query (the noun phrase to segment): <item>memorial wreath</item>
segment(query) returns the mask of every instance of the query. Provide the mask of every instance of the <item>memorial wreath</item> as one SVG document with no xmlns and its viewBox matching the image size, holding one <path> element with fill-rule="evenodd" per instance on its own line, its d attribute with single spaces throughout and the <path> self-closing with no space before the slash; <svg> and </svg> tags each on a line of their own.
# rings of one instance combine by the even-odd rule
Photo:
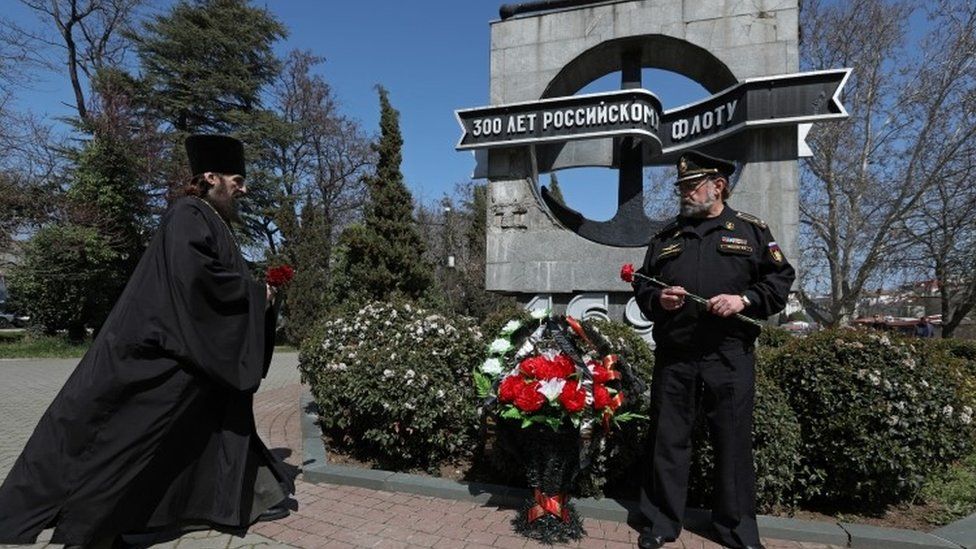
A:
<svg viewBox="0 0 976 549">
<path fill-rule="evenodd" d="M 516 533 L 548 544 L 579 539 L 585 534 L 580 517 L 569 500 L 576 478 L 602 449 L 604 439 L 626 422 L 646 417 L 625 409 L 629 394 L 644 391 L 645 385 L 622 358 L 608 352 L 609 345 L 587 322 L 536 311 L 528 321 L 510 320 L 489 346 L 487 359 L 473 372 L 479 398 L 483 399 L 482 413 L 496 424 L 499 447 L 513 453 L 525 469 L 527 483 L 534 493 L 523 505 L 513 523 Z"/>
</svg>

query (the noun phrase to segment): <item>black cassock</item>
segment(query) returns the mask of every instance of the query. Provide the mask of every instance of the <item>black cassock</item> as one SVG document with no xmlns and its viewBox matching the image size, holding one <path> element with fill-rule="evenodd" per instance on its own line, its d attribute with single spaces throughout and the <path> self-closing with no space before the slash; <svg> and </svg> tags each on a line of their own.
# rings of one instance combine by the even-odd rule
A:
<svg viewBox="0 0 976 549">
<path fill-rule="evenodd" d="M 266 310 L 266 285 L 253 280 L 231 234 L 215 211 L 200 199 L 189 197 L 178 200 L 164 216 L 162 224 L 95 341 L 47 410 L 0 489 L 0 543 L 32 543 L 43 528 L 54 527 L 53 543 L 80 544 L 125 532 L 143 531 L 186 524 L 208 524 L 233 528 L 247 527 L 256 516 L 294 490 L 290 480 L 256 434 L 252 405 L 253 394 L 265 374 L 273 349 L 273 320 Z"/>
</svg>

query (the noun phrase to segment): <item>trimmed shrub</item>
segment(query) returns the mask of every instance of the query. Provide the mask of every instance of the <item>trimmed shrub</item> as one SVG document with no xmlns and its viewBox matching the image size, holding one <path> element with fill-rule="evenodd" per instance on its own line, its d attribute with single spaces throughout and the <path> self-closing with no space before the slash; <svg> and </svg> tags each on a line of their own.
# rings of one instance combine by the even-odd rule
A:
<svg viewBox="0 0 976 549">
<path fill-rule="evenodd" d="M 584 496 L 602 496 L 609 485 L 626 482 L 624 489 L 637 487 L 634 479 L 641 479 L 641 457 L 645 449 L 649 424 L 646 420 L 627 422 L 624 428 L 614 432 L 603 440 L 604 448 L 585 471 L 579 477 L 577 483 L 579 493 Z M 641 393 L 634 386 L 625 389 L 630 401 L 623 404 L 622 410 L 648 415 L 650 405 L 650 386 L 654 365 L 654 357 L 652 349 L 630 326 L 621 322 L 593 320 L 584 322 L 588 331 L 593 331 L 597 339 L 601 339 L 608 345 L 610 353 L 617 354 L 633 369 L 634 373 L 645 385 Z"/>
<path fill-rule="evenodd" d="M 483 344 L 480 332 L 472 320 L 465 317 L 446 318 L 409 304 L 372 302 L 355 311 L 349 312 L 322 323 L 302 345 L 299 362 L 302 381 L 309 385 L 319 409 L 323 431 L 384 468 L 404 469 L 415 468 L 431 469 L 443 462 L 470 454 L 474 449 L 477 430 L 476 395 L 470 380 L 470 371 L 483 357 Z"/>
<path fill-rule="evenodd" d="M 976 342 L 954 339 L 923 339 L 914 343 L 925 351 L 924 356 L 928 364 L 935 368 L 941 368 L 956 386 L 957 395 L 964 408 L 976 409 Z"/>
<path fill-rule="evenodd" d="M 802 479 L 808 497 L 839 503 L 880 506 L 903 501 L 917 494 L 928 475 L 939 472 L 967 451 L 971 443 L 971 436 L 959 436 L 971 429 L 972 410 L 965 408 L 958 396 L 958 388 L 934 355 L 921 352 L 916 342 L 891 335 L 851 330 L 830 330 L 792 341 L 772 356 L 768 371 L 786 393 L 801 426 Z"/>
<path fill-rule="evenodd" d="M 800 425 L 784 393 L 773 380 L 763 374 L 763 366 L 757 363 L 754 420 L 752 431 L 756 477 L 757 508 L 762 512 L 793 507 L 797 502 L 795 474 L 800 465 Z M 689 477 L 689 505 L 710 507 L 712 503 L 715 463 L 714 448 L 710 442 L 704 412 L 700 412 L 695 427 L 691 470 Z M 764 358 L 761 354 L 756 361 L 761 363 Z"/>
<path fill-rule="evenodd" d="M 771 348 L 776 349 L 781 347 L 787 344 L 795 337 L 788 331 L 782 328 L 767 325 L 763 327 L 762 331 L 759 336 L 757 343 L 758 348 L 763 349 L 767 349 Z"/>
<path fill-rule="evenodd" d="M 531 319 L 530 313 L 523 307 L 515 303 L 508 303 L 501 306 L 496 310 L 488 314 L 482 321 L 480 325 L 481 332 L 487 338 L 494 338 L 506 323 L 512 320 L 520 321 L 524 325 L 528 323 Z"/>
</svg>

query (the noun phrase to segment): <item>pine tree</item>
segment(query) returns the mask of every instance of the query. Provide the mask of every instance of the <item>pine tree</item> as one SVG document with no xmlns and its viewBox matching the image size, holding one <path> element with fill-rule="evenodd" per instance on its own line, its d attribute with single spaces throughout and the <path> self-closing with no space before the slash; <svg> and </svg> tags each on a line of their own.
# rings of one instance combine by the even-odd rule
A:
<svg viewBox="0 0 976 549">
<path fill-rule="evenodd" d="M 168 165 L 162 170 L 169 185 L 176 186 L 185 180 L 186 172 L 183 142 L 189 133 L 220 133 L 232 135 L 244 141 L 247 166 L 248 198 L 241 203 L 243 230 L 242 239 L 249 244 L 261 244 L 266 235 L 267 212 L 274 210 L 278 181 L 262 167 L 270 141 L 284 131 L 280 116 L 263 105 L 262 98 L 283 66 L 274 51 L 274 44 L 286 35 L 286 28 L 266 9 L 251 6 L 247 0 L 180 0 L 168 12 L 150 18 L 138 33 L 130 33 L 140 62 L 141 105 L 159 119 L 169 138 L 171 151 Z"/>
<path fill-rule="evenodd" d="M 248 124 L 248 117 L 260 110 L 262 89 L 271 82 L 280 69 L 280 62 L 273 52 L 273 43 L 286 35 L 286 29 L 266 10 L 250 6 L 246 0 L 184 0 L 179 2 L 166 14 L 155 16 L 145 23 L 141 32 L 130 35 L 136 44 L 145 84 L 149 89 L 147 100 L 151 108 L 176 130 L 183 134 L 195 132 L 233 132 Z"/>
<path fill-rule="evenodd" d="M 387 90 L 378 85 L 381 112 L 380 125 L 381 135 L 379 141 L 372 146 L 378 157 L 376 172 L 365 179 L 369 197 L 365 210 L 364 221 L 345 230 L 339 242 L 343 249 L 339 279 L 345 296 L 383 300 L 399 294 L 416 299 L 425 294 L 431 283 L 431 268 L 422 259 L 425 247 L 413 218 L 414 201 L 404 182 L 400 168 L 402 141 L 399 125 L 399 113 L 390 104 Z"/>
</svg>

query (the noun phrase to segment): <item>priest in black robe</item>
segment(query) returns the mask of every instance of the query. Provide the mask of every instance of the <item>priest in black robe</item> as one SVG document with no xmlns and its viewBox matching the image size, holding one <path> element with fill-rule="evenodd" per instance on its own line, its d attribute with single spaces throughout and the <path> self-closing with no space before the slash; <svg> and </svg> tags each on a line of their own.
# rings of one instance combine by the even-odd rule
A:
<svg viewBox="0 0 976 549">
<path fill-rule="evenodd" d="M 33 543 L 42 529 L 54 527 L 52 542 L 69 545 L 98 546 L 110 544 L 122 534 L 201 525 L 240 531 L 254 522 L 288 514 L 280 504 L 294 488 L 280 461 L 270 453 L 255 431 L 252 398 L 267 370 L 273 349 L 274 313 L 271 288 L 252 279 L 230 228 L 238 198 L 246 194 L 243 146 L 228 136 L 194 135 L 185 143 L 194 176 L 165 214 L 159 229 L 91 347 L 44 414 L 0 489 L 0 543 Z"/>
</svg>

